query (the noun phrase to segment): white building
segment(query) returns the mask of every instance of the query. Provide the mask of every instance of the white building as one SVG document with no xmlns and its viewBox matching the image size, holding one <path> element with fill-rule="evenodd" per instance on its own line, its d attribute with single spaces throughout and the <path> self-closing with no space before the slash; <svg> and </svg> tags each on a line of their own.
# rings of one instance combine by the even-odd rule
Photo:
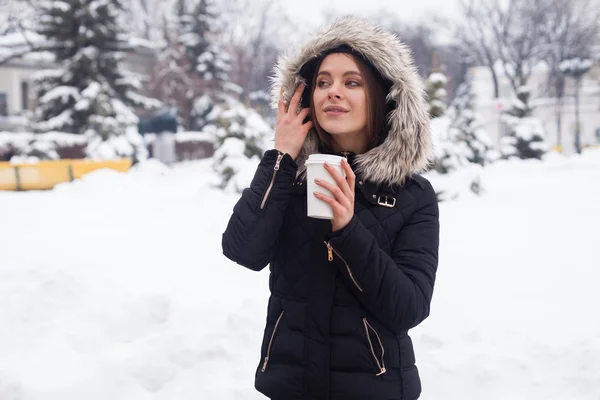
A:
<svg viewBox="0 0 600 400">
<path fill-rule="evenodd" d="M 562 138 L 558 139 L 556 99 L 547 96 L 547 83 L 548 69 L 542 64 L 534 70 L 528 84 L 532 91 L 530 103 L 533 107 L 533 115 L 540 119 L 546 131 L 548 145 L 552 147 L 562 145 L 565 154 L 572 154 L 575 150 L 575 86 L 573 80 L 568 77 L 564 95 L 561 118 Z M 487 67 L 473 67 L 470 71 L 474 89 L 477 94 L 477 111 L 482 115 L 487 132 L 491 135 L 497 145 L 505 130 L 500 117 L 502 111 L 510 106 L 511 101 L 514 97 L 511 85 L 500 67 L 497 74 L 499 82 L 499 98 L 494 99 L 494 91 L 491 73 Z M 600 61 L 596 61 L 593 68 L 583 77 L 580 94 L 580 102 L 581 142 L 582 146 L 596 144 L 600 144 Z"/>
</svg>

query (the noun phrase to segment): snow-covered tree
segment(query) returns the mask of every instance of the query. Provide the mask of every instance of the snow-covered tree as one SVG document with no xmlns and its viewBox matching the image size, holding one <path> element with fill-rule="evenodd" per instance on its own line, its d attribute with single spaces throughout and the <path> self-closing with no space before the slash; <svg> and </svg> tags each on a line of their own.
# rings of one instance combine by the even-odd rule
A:
<svg viewBox="0 0 600 400">
<path fill-rule="evenodd" d="M 249 185 L 252 176 L 247 174 L 248 169 L 251 171 L 255 169 L 257 163 L 269 146 L 268 139 L 272 137 L 272 129 L 257 112 L 234 100 L 230 99 L 226 107 L 216 107 L 210 117 L 210 124 L 205 127 L 205 131 L 213 131 L 217 149 L 214 156 L 214 169 L 221 178 L 220 187 L 229 190 L 241 191 Z"/>
<path fill-rule="evenodd" d="M 445 113 L 447 106 L 442 100 L 446 97 L 447 94 L 445 88 L 444 88 L 447 82 L 447 79 L 445 75 L 439 72 L 435 72 L 430 74 L 426 81 L 426 91 L 430 106 L 429 113 L 432 119 L 440 117 Z"/>
<path fill-rule="evenodd" d="M 451 126 L 451 118 L 446 115 L 439 118 L 432 119 L 431 127 L 434 146 L 434 160 L 432 168 L 426 175 L 431 181 L 436 191 L 438 201 L 444 201 L 454 199 L 465 193 L 469 193 L 480 194 L 483 190 L 480 177 L 480 172 L 481 166 L 477 164 L 471 163 L 467 160 L 468 148 L 459 140 L 460 131 Z"/>
<path fill-rule="evenodd" d="M 447 79 L 442 73 L 434 72 L 426 80 L 426 85 L 427 95 L 430 106 L 430 116 L 432 120 L 432 130 L 434 141 L 435 156 L 433 165 L 433 169 L 440 173 L 444 174 L 456 169 L 461 165 L 467 163 L 462 150 L 458 144 L 457 131 L 451 128 L 451 119 L 444 115 L 447 109 L 446 105 L 441 99 L 446 96 L 445 86 Z"/>
<path fill-rule="evenodd" d="M 541 159 L 548 149 L 545 140 L 546 135 L 541 123 L 537 118 L 531 116 L 532 110 L 529 104 L 530 94 L 530 88 L 522 85 L 517 92 L 517 96 L 510 107 L 503 116 L 503 120 L 507 126 L 508 134 L 502 138 L 502 144 L 501 153 L 503 158 L 511 158 L 516 157 L 522 159 Z"/>
<path fill-rule="evenodd" d="M 434 145 L 434 159 L 432 168 L 436 171 L 442 174 L 446 174 L 461 168 L 469 163 L 466 156 L 466 147 L 461 145 L 459 138 L 459 131 L 451 126 L 451 119 L 447 116 L 433 119 L 431 126 Z"/>
<path fill-rule="evenodd" d="M 462 86 L 459 93 L 448 110 L 441 100 L 444 90 L 445 76 L 433 74 L 428 80 L 428 87 L 430 91 L 431 112 L 431 126 L 434 148 L 434 157 L 432 169 L 428 174 L 436 190 L 438 201 L 444 201 L 459 197 L 461 193 L 469 193 L 480 194 L 483 190 L 480 177 L 480 169 L 482 164 L 478 163 L 478 157 L 483 155 L 487 156 L 489 146 L 473 111 L 473 94 L 469 83 Z"/>
<path fill-rule="evenodd" d="M 37 132 L 57 131 L 87 135 L 94 144 L 90 148 L 90 156 L 105 157 L 110 153 L 101 142 L 113 142 L 112 138 L 121 137 L 118 142 L 126 141 L 132 145 L 128 148 L 121 143 L 113 148 L 112 156 L 140 156 L 144 153 L 134 147 L 142 143 L 136 139 L 131 144 L 131 134 L 126 129 L 137 124 L 136 109 L 149 109 L 160 106 L 160 102 L 143 96 L 138 93 L 141 88 L 140 78 L 124 69 L 122 63 L 125 51 L 130 51 L 128 39 L 117 22 L 123 8 L 120 0 L 65 0 L 43 2 L 38 6 L 39 20 L 36 32 L 44 38 L 54 57 L 56 68 L 42 70 L 32 76 L 37 99 L 33 128 Z M 100 155 L 93 149 L 103 148 Z"/>
<path fill-rule="evenodd" d="M 483 166 L 497 159 L 500 155 L 493 148 L 492 140 L 483 128 L 481 116 L 476 113 L 475 106 L 475 94 L 472 88 L 471 81 L 467 79 L 458 88 L 456 97 L 452 102 L 447 114 L 450 118 L 452 122 L 450 127 L 454 132 L 452 135 L 454 140 L 463 148 L 462 152 L 469 162 L 479 164 Z"/>
<path fill-rule="evenodd" d="M 196 0 L 196 3 L 190 13 L 184 8 L 184 14 L 182 17 L 182 30 L 180 38 L 180 42 L 184 45 L 186 54 L 190 64 L 189 66 L 190 70 L 197 72 L 210 88 L 221 88 L 229 79 L 229 75 L 231 68 L 231 61 L 230 57 L 218 43 L 219 24 L 219 16 L 212 0 Z"/>
<path fill-rule="evenodd" d="M 179 23 L 179 35 L 178 42 L 182 47 L 187 59 L 188 74 L 195 80 L 193 87 L 190 87 L 187 93 L 189 113 L 189 119 L 186 124 L 189 130 L 201 130 L 206 120 L 206 116 L 216 104 L 222 101 L 222 95 L 227 89 L 231 67 L 231 60 L 229 55 L 220 44 L 220 16 L 214 2 L 210 0 L 195 0 L 191 3 L 187 3 L 182 0 L 178 0 L 177 6 L 177 12 Z"/>
</svg>

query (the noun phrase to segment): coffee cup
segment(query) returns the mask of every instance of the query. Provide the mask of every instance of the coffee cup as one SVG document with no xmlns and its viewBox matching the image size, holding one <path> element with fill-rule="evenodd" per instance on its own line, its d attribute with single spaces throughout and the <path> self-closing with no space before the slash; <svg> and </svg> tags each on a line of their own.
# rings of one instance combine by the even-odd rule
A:
<svg viewBox="0 0 600 400">
<path fill-rule="evenodd" d="M 314 192 L 317 191 L 331 197 L 334 197 L 330 191 L 314 182 L 315 178 L 323 181 L 328 182 L 335 186 L 338 186 L 329 172 L 325 169 L 324 164 L 326 162 L 334 169 L 338 171 L 342 176 L 346 176 L 341 164 L 343 157 L 339 156 L 324 154 L 311 154 L 305 162 L 307 173 L 307 216 L 312 218 L 333 220 L 333 211 L 330 205 L 314 196 Z"/>
</svg>

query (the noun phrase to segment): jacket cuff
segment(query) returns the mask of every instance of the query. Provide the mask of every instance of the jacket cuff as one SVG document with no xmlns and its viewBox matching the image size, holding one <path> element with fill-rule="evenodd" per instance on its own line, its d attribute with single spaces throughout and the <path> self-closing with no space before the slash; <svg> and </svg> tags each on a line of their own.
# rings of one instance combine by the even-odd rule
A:
<svg viewBox="0 0 600 400">
<path fill-rule="evenodd" d="M 338 247 L 342 247 L 346 239 L 352 232 L 357 226 L 360 222 L 355 214 L 348 224 L 344 227 L 334 232 L 329 232 L 326 236 L 326 240 L 330 243 L 332 247 L 336 248 Z"/>
<path fill-rule="evenodd" d="M 287 153 L 283 153 L 284 155 L 280 162 L 280 171 L 283 171 L 284 174 L 292 173 L 295 177 L 298 167 L 298 166 L 294 159 Z M 278 156 L 281 152 L 276 149 L 271 149 L 264 152 L 262 160 L 261 158 L 260 166 L 265 166 L 274 167 Z"/>
</svg>

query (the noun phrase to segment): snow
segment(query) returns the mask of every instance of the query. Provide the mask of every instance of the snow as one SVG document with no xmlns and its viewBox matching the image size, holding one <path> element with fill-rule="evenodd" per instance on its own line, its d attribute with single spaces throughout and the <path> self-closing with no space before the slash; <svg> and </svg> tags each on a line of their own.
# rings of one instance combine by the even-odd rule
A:
<svg viewBox="0 0 600 400">
<path fill-rule="evenodd" d="M 52 2 L 52 7 L 59 10 L 64 13 L 68 13 L 71 9 L 71 6 L 67 3 L 62 1 L 54 0 Z"/>
<path fill-rule="evenodd" d="M 45 121 L 42 121 L 37 124 L 40 130 L 55 130 L 63 127 L 70 124 L 72 122 L 72 118 L 73 110 L 71 109 L 66 109 L 60 113 L 60 114 L 49 119 Z"/>
<path fill-rule="evenodd" d="M 4 35 L 0 35 L 0 47 L 14 47 L 26 45 L 30 44 L 37 44 L 44 41 L 44 37 L 33 31 L 26 30 L 13 33 L 9 33 Z"/>
<path fill-rule="evenodd" d="M 268 296 L 268 270 L 256 274 L 227 260 L 221 253 L 221 236 L 238 196 L 213 189 L 212 159 L 185 163 L 170 168 L 152 160 L 138 164 L 128 173 L 100 170 L 46 192 L 0 192 L 0 209 L 4 210 L 0 240 L 4 248 L 0 270 L 0 399 L 77 400 L 265 399 L 253 387 L 254 370 L 258 364 Z M 600 314 L 594 311 L 600 300 L 597 243 L 593 228 L 600 226 L 600 151 L 591 149 L 569 159 L 550 152 L 545 161 L 501 161 L 483 169 L 487 189 L 481 197 L 467 196 L 441 204 L 441 235 L 440 264 L 430 317 L 411 333 L 423 382 L 423 399 L 550 400 L 596 400 L 600 391 Z"/>
<path fill-rule="evenodd" d="M 542 125 L 540 120 L 536 118 L 530 117 L 526 117 L 519 119 L 512 119 L 515 123 L 514 128 L 513 126 L 515 136 L 525 141 L 529 141 L 533 140 L 536 136 L 541 138 L 545 138 L 545 133 Z"/>
<path fill-rule="evenodd" d="M 447 83 L 447 79 L 445 75 L 443 73 L 435 72 L 436 73 L 431 73 L 428 78 L 429 81 L 434 85 L 444 85 Z"/>
<path fill-rule="evenodd" d="M 76 87 L 68 86 L 56 86 L 45 94 L 40 98 L 40 102 L 45 103 L 49 102 L 54 101 L 60 98 L 62 103 L 67 103 L 70 97 L 77 101 L 80 97 L 79 91 Z M 85 91 L 81 94 L 85 95 Z"/>
<path fill-rule="evenodd" d="M 570 75 L 578 76 L 582 75 L 586 72 L 591 68 L 593 64 L 593 60 L 589 59 L 571 58 L 573 59 L 569 59 L 562 61 L 559 65 L 559 70 L 564 73 Z"/>
</svg>

